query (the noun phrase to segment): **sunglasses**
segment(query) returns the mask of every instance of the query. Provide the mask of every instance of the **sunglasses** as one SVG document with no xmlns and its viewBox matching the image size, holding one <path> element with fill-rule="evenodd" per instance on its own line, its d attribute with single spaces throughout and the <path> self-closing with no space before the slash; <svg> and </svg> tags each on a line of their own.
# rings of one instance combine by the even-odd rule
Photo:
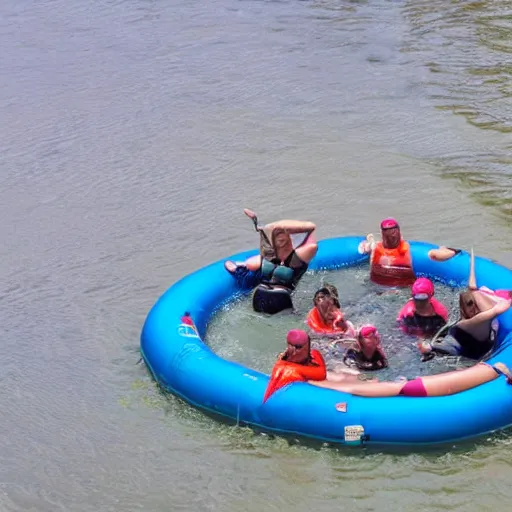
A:
<svg viewBox="0 0 512 512">
<path fill-rule="evenodd" d="M 288 342 L 287 343 L 287 344 L 297 349 L 300 349 L 306 346 L 308 346 L 307 342 L 306 344 L 298 344 L 298 345 Z"/>
</svg>

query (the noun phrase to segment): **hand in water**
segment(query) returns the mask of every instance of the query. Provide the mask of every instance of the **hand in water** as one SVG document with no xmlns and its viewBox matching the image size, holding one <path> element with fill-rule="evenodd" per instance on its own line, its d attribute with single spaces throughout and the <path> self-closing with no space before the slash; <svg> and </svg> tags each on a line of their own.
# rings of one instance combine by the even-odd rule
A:
<svg viewBox="0 0 512 512">
<path fill-rule="evenodd" d="M 421 362 L 425 362 L 431 359 L 435 356 L 435 352 L 432 349 L 432 347 L 430 343 L 426 341 L 425 341 L 418 343 L 418 347 L 422 355 Z"/>
</svg>

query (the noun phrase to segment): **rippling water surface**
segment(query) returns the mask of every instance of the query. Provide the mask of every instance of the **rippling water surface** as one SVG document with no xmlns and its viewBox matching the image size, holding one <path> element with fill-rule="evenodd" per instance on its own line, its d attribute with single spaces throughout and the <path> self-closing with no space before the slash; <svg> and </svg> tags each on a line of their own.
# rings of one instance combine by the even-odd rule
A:
<svg viewBox="0 0 512 512">
<path fill-rule="evenodd" d="M 380 217 L 398 216 L 405 236 L 469 248 L 510 265 L 512 174 L 511 38 L 512 10 L 507 1 L 277 1 L 217 0 L 202 2 L 139 0 L 78 2 L 74 0 L 5 0 L 0 6 L 1 85 L 0 90 L 0 234 L 0 306 L 3 350 L 0 354 L 0 509 L 9 511 L 276 510 L 483 510 L 506 506 L 511 497 L 510 437 L 506 433 L 487 440 L 431 451 L 390 453 L 301 446 L 224 425 L 159 392 L 139 359 L 139 335 L 145 316 L 157 297 L 180 276 L 227 254 L 257 245 L 242 208 L 253 207 L 265 222 L 283 216 L 310 219 L 318 224 L 320 237 L 376 231 Z M 237 342 L 233 334 L 212 331 L 212 341 L 224 355 Z"/>
</svg>

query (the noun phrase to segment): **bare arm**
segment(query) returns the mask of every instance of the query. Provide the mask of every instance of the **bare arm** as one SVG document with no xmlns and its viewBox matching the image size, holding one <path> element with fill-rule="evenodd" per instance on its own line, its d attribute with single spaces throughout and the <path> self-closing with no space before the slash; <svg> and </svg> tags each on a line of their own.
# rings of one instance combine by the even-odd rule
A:
<svg viewBox="0 0 512 512">
<path fill-rule="evenodd" d="M 477 288 L 476 277 L 475 272 L 474 255 L 473 248 L 471 248 L 470 266 L 470 270 L 468 282 L 468 286 L 470 290 L 476 290 Z"/>
<path fill-rule="evenodd" d="M 251 271 L 258 271 L 261 266 L 261 257 L 260 255 L 256 255 L 247 259 L 245 263 L 246 267 Z"/>
<path fill-rule="evenodd" d="M 492 320 L 499 315 L 503 313 L 509 309 L 511 305 L 511 301 L 507 300 L 499 299 L 501 300 L 491 308 L 486 311 L 481 312 L 469 319 L 464 319 L 459 321 L 457 325 L 463 327 L 468 327 L 477 325 L 486 321 Z"/>
<path fill-rule="evenodd" d="M 290 234 L 294 234 L 306 232 L 311 233 L 316 230 L 316 225 L 313 223 L 308 221 L 288 220 L 281 220 L 266 225 L 264 229 L 272 230 L 278 228 L 286 230 Z"/>
<path fill-rule="evenodd" d="M 316 242 L 312 240 L 308 237 L 308 239 L 299 247 L 295 251 L 298 256 L 303 262 L 308 263 L 313 259 L 317 252 L 318 246 Z"/>
</svg>

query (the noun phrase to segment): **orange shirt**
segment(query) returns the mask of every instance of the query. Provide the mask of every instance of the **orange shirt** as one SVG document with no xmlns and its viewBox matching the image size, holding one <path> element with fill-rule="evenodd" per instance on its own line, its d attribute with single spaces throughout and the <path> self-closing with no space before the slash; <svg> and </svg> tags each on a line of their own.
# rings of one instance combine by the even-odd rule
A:
<svg viewBox="0 0 512 512">
<path fill-rule="evenodd" d="M 372 281 L 378 284 L 392 286 L 410 286 L 415 280 L 415 275 L 412 266 L 412 261 L 409 243 L 402 239 L 397 248 L 390 249 L 384 248 L 382 242 L 377 242 L 371 256 L 371 267 L 370 276 Z"/>
<path fill-rule="evenodd" d="M 305 365 L 290 362 L 282 359 L 283 353 L 274 366 L 269 383 L 266 390 L 263 400 L 265 403 L 274 392 L 283 387 L 294 382 L 304 382 L 310 380 L 325 380 L 326 376 L 326 368 L 324 360 L 319 351 L 315 350 L 311 350 L 311 362 Z"/>
</svg>

